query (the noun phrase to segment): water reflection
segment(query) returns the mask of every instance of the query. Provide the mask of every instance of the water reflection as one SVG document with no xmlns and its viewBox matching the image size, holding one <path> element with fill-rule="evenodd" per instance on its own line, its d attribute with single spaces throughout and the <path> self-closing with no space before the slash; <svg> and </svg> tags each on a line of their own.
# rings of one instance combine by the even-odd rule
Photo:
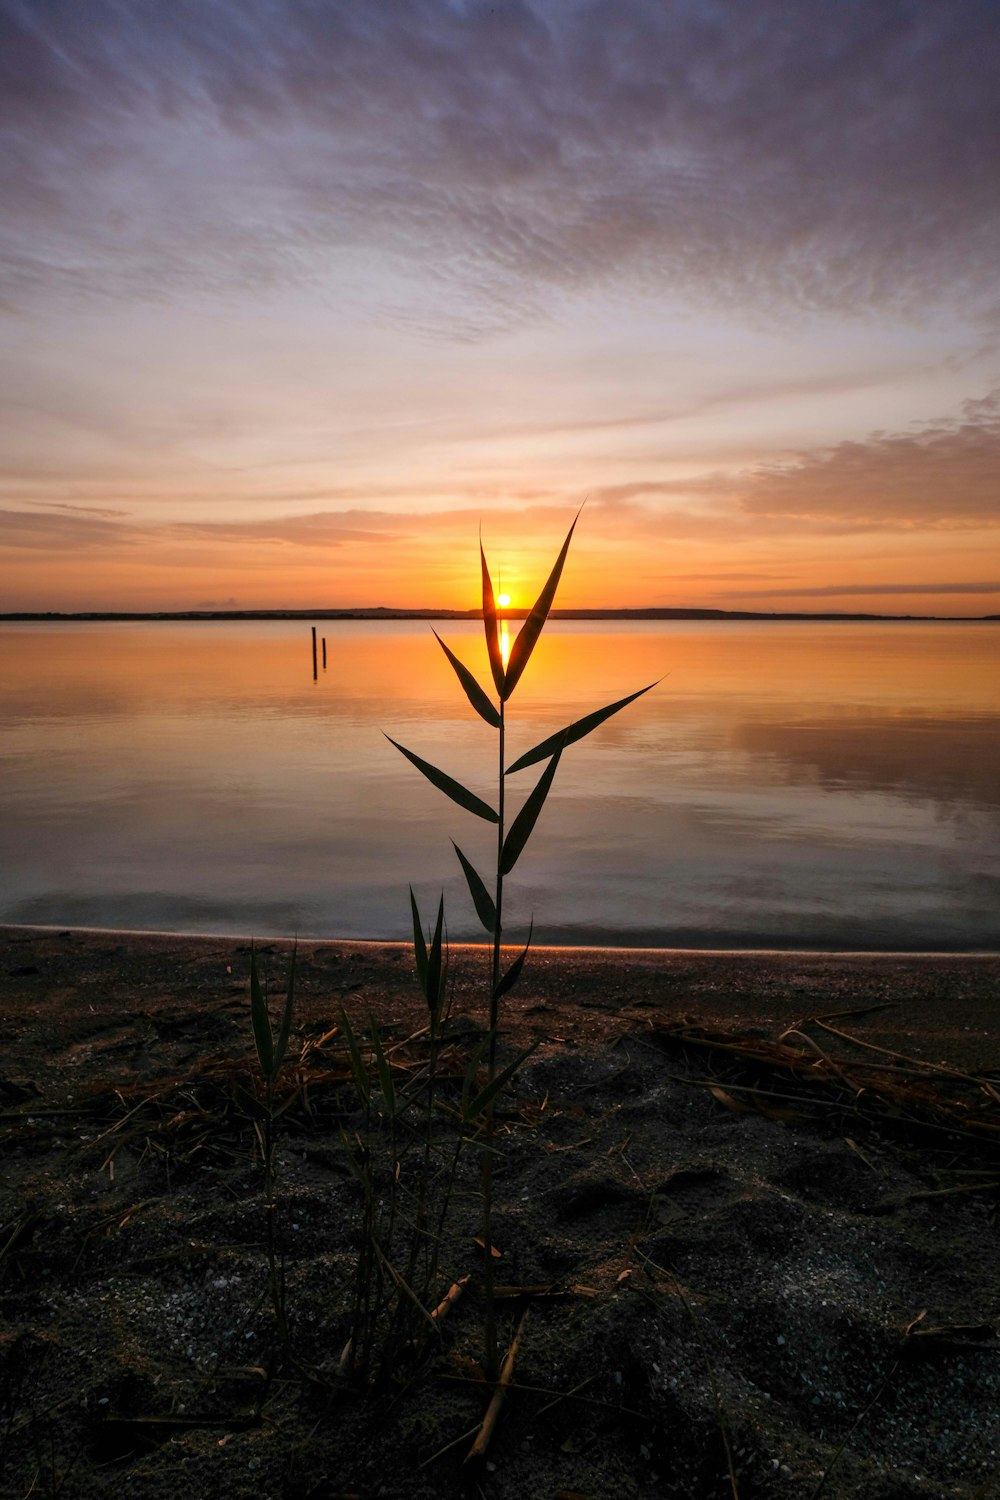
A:
<svg viewBox="0 0 1000 1500">
<path fill-rule="evenodd" d="M 551 626 L 509 706 L 510 758 L 574 719 L 666 673 L 663 684 L 565 755 L 538 831 L 511 882 L 511 922 L 525 925 L 533 912 L 541 940 L 687 943 L 988 946 L 1000 944 L 996 664 L 1000 627 L 943 625 L 587 624 Z M 381 736 L 387 730 L 491 800 L 496 739 L 470 708 L 426 623 L 324 622 L 329 664 L 314 682 L 308 623 L 0 626 L 0 920 L 406 937 L 408 880 L 433 899 L 444 887 L 455 940 L 480 937 L 448 836 L 489 865 L 489 837 L 416 775 Z M 445 621 L 440 633 L 487 685 L 490 681 L 481 625 Z M 536 776 L 512 777 L 512 810 Z"/>
<path fill-rule="evenodd" d="M 760 763 L 762 774 L 766 763 L 787 785 L 818 785 L 831 792 L 861 788 L 894 796 L 939 802 L 947 807 L 963 802 L 995 817 L 1000 811 L 1000 714 L 960 715 L 949 718 L 902 712 L 887 714 L 870 711 L 787 723 L 761 719 L 746 720 L 734 729 L 733 743 Z"/>
</svg>

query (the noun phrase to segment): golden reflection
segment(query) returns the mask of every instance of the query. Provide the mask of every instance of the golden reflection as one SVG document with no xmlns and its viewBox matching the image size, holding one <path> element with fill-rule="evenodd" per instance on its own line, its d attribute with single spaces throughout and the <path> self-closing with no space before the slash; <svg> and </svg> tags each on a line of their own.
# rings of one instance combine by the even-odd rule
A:
<svg viewBox="0 0 1000 1500">
<path fill-rule="evenodd" d="M 682 714 L 707 711 L 716 719 L 745 719 L 748 703 L 755 721 L 817 723 L 828 718 L 896 714 L 952 719 L 997 712 L 996 661 L 999 626 L 986 624 L 722 623 L 681 622 L 645 625 L 555 621 L 544 631 L 513 705 L 517 719 L 561 715 L 564 723 L 586 711 L 591 699 L 608 702 L 667 673 L 661 689 L 637 706 L 632 715 L 674 723 Z M 456 706 L 454 673 L 424 622 L 321 621 L 316 634 L 327 639 L 327 669 L 313 685 L 310 622 L 175 622 L 10 624 L 0 631 L 0 720 L 26 713 L 56 717 L 134 712 L 148 704 L 177 716 L 201 701 L 280 705 L 335 716 L 355 711 L 358 702 L 415 705 Z M 483 683 L 491 681 L 481 621 L 444 621 L 439 632 Z M 505 665 L 519 622 L 497 621 Z"/>
</svg>

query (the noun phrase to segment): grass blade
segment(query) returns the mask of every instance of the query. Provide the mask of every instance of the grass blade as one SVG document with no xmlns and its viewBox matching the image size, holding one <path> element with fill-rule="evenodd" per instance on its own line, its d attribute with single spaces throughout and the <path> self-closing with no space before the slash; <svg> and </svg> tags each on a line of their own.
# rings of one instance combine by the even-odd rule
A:
<svg viewBox="0 0 1000 1500">
<path fill-rule="evenodd" d="M 505 700 L 510 697 L 525 668 L 546 620 L 556 592 L 575 527 L 579 518 L 579 511 L 571 526 L 555 564 L 545 585 L 512 645 L 501 695 Z"/>
<path fill-rule="evenodd" d="M 533 917 L 529 927 L 529 935 L 524 948 L 499 981 L 494 991 L 494 998 L 499 999 L 513 987 L 519 977 L 531 945 L 533 930 Z"/>
<path fill-rule="evenodd" d="M 268 1110 L 254 1094 L 240 1084 L 236 1084 L 233 1092 L 235 1101 L 242 1112 L 252 1120 L 263 1123 L 269 1118 Z"/>
<path fill-rule="evenodd" d="M 536 1049 L 539 1044 L 535 1043 L 520 1054 L 489 1083 L 481 1091 L 467 1106 L 466 1120 L 470 1121 L 483 1113 L 524 1062 Z"/>
<path fill-rule="evenodd" d="M 414 893 L 411 885 L 410 896 L 414 937 L 414 950 L 418 979 L 422 989 L 426 994 L 428 967 L 428 959 L 426 943 L 423 934 L 420 916 Z"/>
<path fill-rule="evenodd" d="M 396 1110 L 396 1096 L 391 1070 L 383 1048 L 374 1017 L 370 1014 L 369 1021 L 372 1050 L 375 1058 L 377 1075 L 389 1118 L 394 1118 Z"/>
<path fill-rule="evenodd" d="M 504 841 L 500 865 L 501 873 L 506 875 L 512 870 L 534 827 L 550 788 L 561 756 L 561 746 L 556 751 L 535 787 L 514 820 Z"/>
<path fill-rule="evenodd" d="M 471 705 L 480 716 L 492 727 L 499 728 L 501 722 L 499 713 L 474 675 L 451 650 L 432 627 L 432 631 L 453 667 L 465 691 Z"/>
<path fill-rule="evenodd" d="M 442 894 L 428 958 L 428 967 L 425 993 L 432 1017 L 437 1017 L 445 976 L 445 965 L 443 957 L 443 929 L 444 911 Z"/>
<path fill-rule="evenodd" d="M 368 1070 L 362 1057 L 360 1048 L 346 1012 L 342 1007 L 340 1014 L 340 1023 L 347 1048 L 350 1065 L 359 1097 L 367 1104 L 370 1097 L 370 1080 Z"/>
<path fill-rule="evenodd" d="M 483 603 L 483 616 L 487 647 L 492 674 L 497 691 L 503 699 L 505 695 L 505 677 L 498 632 L 495 598 L 484 551 L 480 542 Z"/>
<path fill-rule="evenodd" d="M 273 1066 L 273 1045 L 270 1021 L 266 999 L 260 983 L 254 948 L 251 946 L 250 986 L 252 1027 L 259 1064 L 265 1078 L 271 1079 Z"/>
<path fill-rule="evenodd" d="M 452 842 L 464 872 L 477 914 L 485 929 L 490 935 L 494 934 L 496 925 L 496 911 L 494 901 L 478 873 L 456 843 Z"/>
<path fill-rule="evenodd" d="M 344 1128 L 340 1127 L 339 1132 L 344 1151 L 345 1162 L 352 1175 L 361 1187 L 366 1197 L 370 1197 L 374 1191 L 374 1185 L 364 1155 L 360 1157 L 356 1156 L 350 1138 Z"/>
<path fill-rule="evenodd" d="M 580 719 L 541 742 L 509 766 L 505 774 L 510 774 L 535 764 L 553 754 L 557 748 L 571 744 L 583 738 L 616 713 L 656 686 L 655 682 L 632 694 Z"/>
<path fill-rule="evenodd" d="M 469 1119 L 469 1105 L 472 1099 L 477 1074 L 489 1047 L 489 1038 L 487 1034 L 473 1051 L 463 1076 L 462 1097 L 462 1115 L 463 1121 Z"/>
<path fill-rule="evenodd" d="M 486 803 L 453 778 L 386 735 L 385 737 L 430 781 L 460 806 L 491 823 L 499 823 L 498 814 Z"/>
</svg>

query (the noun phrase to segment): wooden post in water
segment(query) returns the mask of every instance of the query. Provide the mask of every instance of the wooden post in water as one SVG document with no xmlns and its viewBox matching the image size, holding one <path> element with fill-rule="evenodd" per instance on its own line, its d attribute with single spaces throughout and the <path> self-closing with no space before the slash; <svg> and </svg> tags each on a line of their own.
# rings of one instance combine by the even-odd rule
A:
<svg viewBox="0 0 1000 1500">
<path fill-rule="evenodd" d="M 316 626 L 311 627 L 312 647 L 313 681 L 317 680 L 318 673 L 317 670 L 317 643 Z"/>
<path fill-rule="evenodd" d="M 325 672 L 327 665 L 327 645 L 325 636 L 322 640 L 322 664 Z"/>
</svg>

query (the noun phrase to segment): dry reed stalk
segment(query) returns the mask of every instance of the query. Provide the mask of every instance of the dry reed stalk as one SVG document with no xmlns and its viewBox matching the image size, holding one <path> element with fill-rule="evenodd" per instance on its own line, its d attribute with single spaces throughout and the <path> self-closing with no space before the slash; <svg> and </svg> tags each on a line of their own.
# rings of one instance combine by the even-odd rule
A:
<svg viewBox="0 0 1000 1500">
<path fill-rule="evenodd" d="M 528 1311 L 526 1307 L 520 1318 L 512 1341 L 502 1364 L 493 1394 L 475 1440 L 466 1458 L 466 1463 L 475 1463 L 484 1457 L 495 1430 L 507 1391 L 511 1384 L 515 1364 L 520 1347 L 521 1337 Z"/>
</svg>

